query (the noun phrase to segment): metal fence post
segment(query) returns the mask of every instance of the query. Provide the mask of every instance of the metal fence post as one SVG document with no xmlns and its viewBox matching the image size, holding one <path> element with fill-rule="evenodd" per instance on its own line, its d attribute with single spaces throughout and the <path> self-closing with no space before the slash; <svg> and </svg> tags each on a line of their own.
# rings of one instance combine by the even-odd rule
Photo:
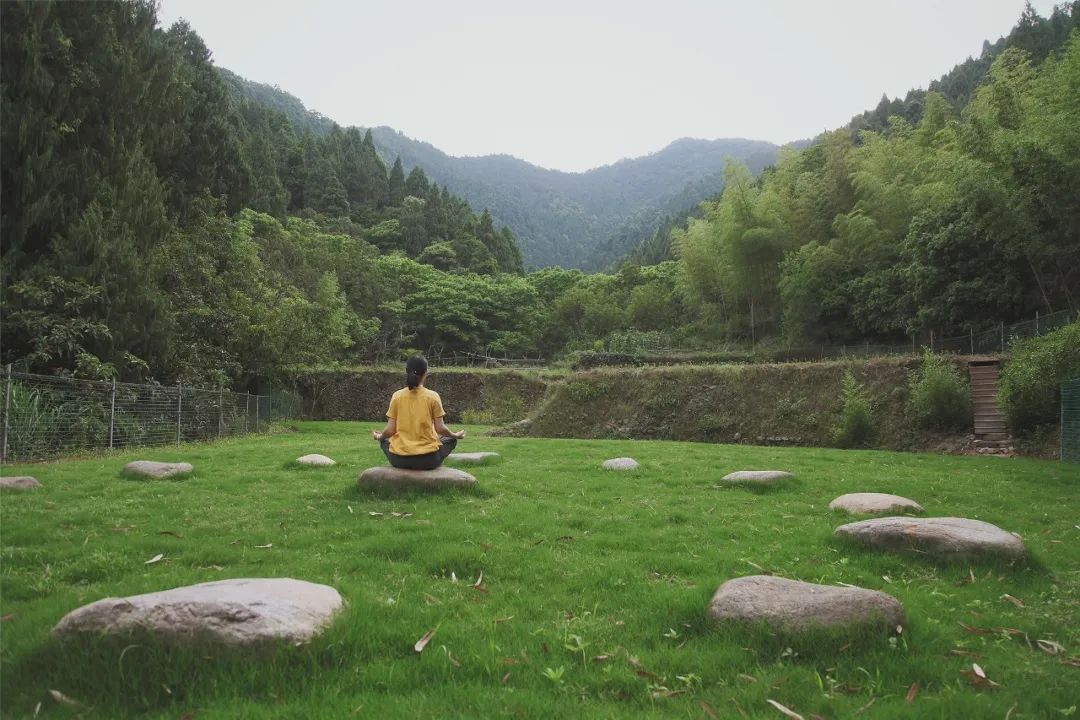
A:
<svg viewBox="0 0 1080 720">
<path fill-rule="evenodd" d="M 1040 334 L 1039 327 L 1039 320 L 1040 318 L 1038 309 L 1035 313 L 1035 333 L 1037 336 Z"/>
<path fill-rule="evenodd" d="M 1005 333 L 1003 320 L 1000 324 L 1001 344 L 1001 352 L 1004 353 L 1005 351 Z"/>
<path fill-rule="evenodd" d="M 218 399 L 219 401 L 218 405 L 219 409 L 219 421 L 218 434 L 219 440 L 223 434 L 223 389 L 219 384 L 219 395 Z"/>
<path fill-rule="evenodd" d="M 178 383 L 177 425 L 176 442 L 177 446 L 179 446 L 181 439 L 181 424 L 182 402 L 182 383 Z"/>
<path fill-rule="evenodd" d="M 246 391 L 245 396 L 245 412 L 243 429 L 243 433 L 246 434 L 248 431 L 248 421 L 250 413 L 250 393 Z"/>
<path fill-rule="evenodd" d="M 0 443 L 0 463 L 6 462 L 7 458 L 9 425 L 9 418 L 11 391 L 12 375 L 12 363 L 6 365 L 6 376 L 3 394 L 3 422 L 2 429 L 3 437 Z"/>
<path fill-rule="evenodd" d="M 973 328 L 969 327 L 970 354 L 974 356 L 974 341 Z"/>
<path fill-rule="evenodd" d="M 256 395 L 255 423 L 255 433 L 259 433 L 259 422 L 260 404 L 261 396 Z"/>
<path fill-rule="evenodd" d="M 933 330 L 930 330 L 930 348 L 932 354 L 934 351 L 934 334 Z"/>
<path fill-rule="evenodd" d="M 110 410 L 109 437 L 109 448 L 114 449 L 115 406 L 116 394 L 116 381 L 114 377 L 112 380 Z"/>
</svg>

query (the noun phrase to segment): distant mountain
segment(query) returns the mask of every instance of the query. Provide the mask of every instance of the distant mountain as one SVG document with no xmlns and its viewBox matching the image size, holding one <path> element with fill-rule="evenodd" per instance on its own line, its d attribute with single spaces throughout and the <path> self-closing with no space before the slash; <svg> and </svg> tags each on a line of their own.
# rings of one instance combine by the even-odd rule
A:
<svg viewBox="0 0 1080 720">
<path fill-rule="evenodd" d="M 526 266 L 539 267 L 555 265 L 599 271 L 618 262 L 655 233 L 666 217 L 681 213 L 723 190 L 723 167 L 728 156 L 746 163 L 755 174 L 774 162 L 778 147 L 768 142 L 740 139 L 703 140 L 686 138 L 677 140 L 656 153 L 579 173 L 545 169 L 505 154 L 474 157 L 452 157 L 429 143 L 413 139 L 389 127 L 371 128 L 377 151 L 389 167 L 400 156 L 406 174 L 415 167 L 421 167 L 428 178 L 469 201 L 475 210 L 489 209 L 496 223 L 509 226 L 518 239 Z M 300 100 L 277 87 L 253 82 L 221 69 L 226 81 L 237 93 L 283 112 L 296 127 L 322 135 L 334 128 L 333 121 L 306 108 Z"/>
<path fill-rule="evenodd" d="M 451 157 L 428 143 L 416 141 L 388 127 L 373 129 L 376 147 L 389 163 L 399 155 L 406 170 L 419 165 L 430 178 L 466 198 L 477 210 L 488 208 L 497 221 L 508 225 L 518 238 L 527 266 L 565 266 L 597 271 L 618 262 L 657 229 L 665 216 L 692 206 L 722 190 L 724 164 L 728 156 L 747 163 L 755 174 L 774 162 L 778 148 L 771 143 L 744 139 L 712 140 L 680 139 L 653 154 L 578 173 L 544 169 L 511 156 Z"/>
</svg>

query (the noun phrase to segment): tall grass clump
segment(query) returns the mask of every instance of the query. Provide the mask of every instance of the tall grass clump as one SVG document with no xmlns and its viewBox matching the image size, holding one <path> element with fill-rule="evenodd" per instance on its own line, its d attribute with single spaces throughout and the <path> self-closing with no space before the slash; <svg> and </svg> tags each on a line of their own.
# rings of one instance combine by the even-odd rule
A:
<svg viewBox="0 0 1080 720">
<path fill-rule="evenodd" d="M 972 411 L 969 384 L 957 367 L 942 357 L 927 352 L 919 369 L 911 373 L 909 380 L 910 401 L 917 423 L 924 429 L 943 431 L 960 431 L 970 428 L 972 421 Z"/>
<path fill-rule="evenodd" d="M 843 404 L 840 422 L 834 431 L 834 441 L 837 446 L 843 448 L 857 448 L 871 445 L 876 435 L 869 398 L 865 390 L 851 371 L 846 370 L 841 382 Z"/>
<path fill-rule="evenodd" d="M 999 381 L 999 401 L 1006 415 L 1010 428 L 1018 432 L 1031 431 L 1041 425 L 1057 422 L 1060 412 L 1060 387 L 1063 382 L 1080 376 L 1080 321 L 1076 321 L 1044 335 L 1013 343 L 1011 358 L 1004 364 Z"/>
</svg>

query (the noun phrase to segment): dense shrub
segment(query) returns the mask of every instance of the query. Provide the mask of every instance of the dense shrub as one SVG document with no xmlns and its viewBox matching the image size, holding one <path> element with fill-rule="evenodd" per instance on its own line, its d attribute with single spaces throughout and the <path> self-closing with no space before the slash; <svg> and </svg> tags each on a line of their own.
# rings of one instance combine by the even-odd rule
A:
<svg viewBox="0 0 1080 720">
<path fill-rule="evenodd" d="M 876 434 L 873 422 L 871 407 L 869 399 L 861 384 L 857 381 L 851 371 L 846 370 L 842 379 L 842 407 L 840 424 L 834 429 L 834 441 L 837 446 L 843 448 L 851 448 L 866 447 L 872 444 Z"/>
<path fill-rule="evenodd" d="M 1080 376 L 1080 320 L 1044 335 L 1015 343 L 1012 347 L 1012 356 L 1001 371 L 999 401 L 1007 416 L 1010 428 L 1017 432 L 1031 430 L 1041 424 L 1057 422 L 1060 414 L 1060 386 L 1064 381 Z"/>
<path fill-rule="evenodd" d="M 973 419 L 970 395 L 969 383 L 956 366 L 941 356 L 926 353 L 919 369 L 911 373 L 909 380 L 910 399 L 915 418 L 921 428 L 943 431 L 961 431 L 970 427 Z"/>
</svg>

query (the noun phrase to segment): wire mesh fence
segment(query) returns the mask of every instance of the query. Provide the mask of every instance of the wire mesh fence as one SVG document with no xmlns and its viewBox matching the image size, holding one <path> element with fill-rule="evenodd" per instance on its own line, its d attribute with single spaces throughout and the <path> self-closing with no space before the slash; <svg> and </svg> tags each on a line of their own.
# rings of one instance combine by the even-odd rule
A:
<svg viewBox="0 0 1080 720">
<path fill-rule="evenodd" d="M 6 462 L 45 459 L 52 456 L 95 450 L 171 444 L 207 440 L 265 430 L 272 416 L 283 417 L 280 411 L 274 412 L 272 396 L 244 394 L 217 389 L 94 381 L 14 372 L 9 367 L 4 375 L 0 461 Z"/>
<path fill-rule="evenodd" d="M 1076 378 L 1063 384 L 1061 388 L 1061 434 L 1060 438 L 1061 460 L 1080 464 L 1080 378 Z"/>
</svg>

